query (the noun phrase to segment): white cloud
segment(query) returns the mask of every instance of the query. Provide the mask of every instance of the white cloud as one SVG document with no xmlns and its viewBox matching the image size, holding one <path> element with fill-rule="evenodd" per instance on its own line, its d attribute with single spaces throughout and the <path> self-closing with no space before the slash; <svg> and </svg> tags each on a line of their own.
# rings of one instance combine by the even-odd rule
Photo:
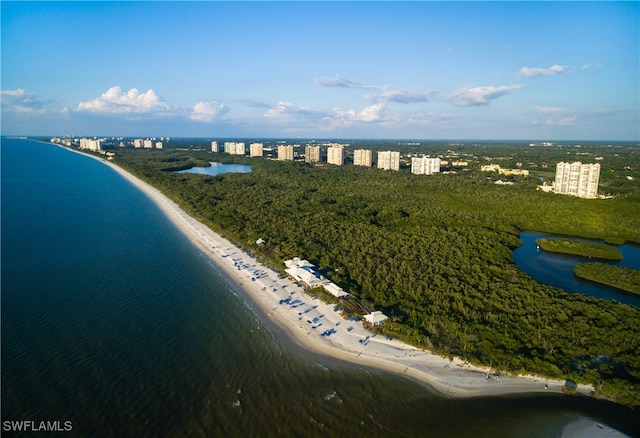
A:
<svg viewBox="0 0 640 438">
<path fill-rule="evenodd" d="M 262 115 L 263 119 L 271 126 L 278 126 L 286 132 L 291 133 L 298 133 L 307 132 L 310 130 L 326 130 L 329 123 L 325 120 L 331 115 L 326 111 L 312 109 L 308 107 L 298 107 L 290 102 L 285 101 L 281 101 L 276 104 L 270 106 Z"/>
<path fill-rule="evenodd" d="M 406 121 L 408 125 L 427 126 L 432 126 L 442 128 L 450 128 L 460 126 L 459 120 L 455 117 L 445 114 L 441 114 L 431 111 L 426 112 L 411 114 Z"/>
<path fill-rule="evenodd" d="M 275 105 L 269 108 L 263 115 L 264 117 L 272 119 L 279 119 L 283 117 L 287 117 L 288 115 L 293 114 L 298 111 L 291 102 L 281 101 Z"/>
<path fill-rule="evenodd" d="M 366 122 L 371 122 L 378 121 L 382 118 L 382 114 L 385 108 L 385 103 L 377 103 L 366 107 L 357 115 L 356 120 Z"/>
<path fill-rule="evenodd" d="M 287 121 L 305 119 L 322 117 L 325 114 L 321 111 L 313 110 L 308 107 L 296 107 L 291 102 L 281 101 L 269 108 L 262 116 L 266 118 L 277 121 Z"/>
<path fill-rule="evenodd" d="M 218 102 L 213 101 L 211 102 L 199 102 L 194 105 L 193 111 L 190 116 L 191 120 L 207 123 L 215 120 L 228 111 L 228 107 Z"/>
<path fill-rule="evenodd" d="M 546 107 L 536 107 L 537 112 L 544 118 L 541 120 L 535 120 L 533 124 L 544 123 L 545 125 L 556 126 L 563 126 L 572 125 L 576 121 L 577 117 L 575 110 L 566 108 L 545 106 Z"/>
<path fill-rule="evenodd" d="M 47 112 L 45 105 L 45 103 L 36 99 L 36 94 L 30 91 L 19 88 L 14 90 L 2 90 L 1 93 L 2 111 L 27 114 L 43 114 Z"/>
<path fill-rule="evenodd" d="M 384 123 L 386 119 L 384 113 L 386 109 L 385 103 L 379 102 L 366 107 L 359 112 L 352 109 L 345 110 L 338 108 L 333 108 L 329 114 L 325 117 L 324 121 L 327 125 L 327 129 L 331 130 L 337 128 L 342 128 L 351 126 L 355 123 L 360 122 L 365 123 L 382 122 Z"/>
<path fill-rule="evenodd" d="M 585 70 L 589 70 L 596 69 L 602 67 L 602 64 L 598 63 L 592 64 L 594 63 L 586 63 L 582 65 L 582 69 Z"/>
<path fill-rule="evenodd" d="M 515 90 L 520 89 L 522 85 L 516 84 L 515 85 L 503 86 L 488 86 L 474 87 L 468 86 L 460 88 L 455 92 L 443 98 L 450 103 L 457 106 L 472 106 L 487 105 L 491 101 L 496 99 Z"/>
<path fill-rule="evenodd" d="M 312 129 L 327 131 L 351 126 L 355 123 L 362 123 L 385 122 L 384 114 L 386 107 L 385 102 L 380 102 L 370 105 L 359 111 L 348 109 L 344 110 L 339 108 L 334 108 L 330 110 L 318 110 L 307 107 L 297 107 L 289 102 L 281 101 L 267 110 L 262 116 L 273 123 L 286 125 L 290 131 L 294 125 L 301 131 Z"/>
<path fill-rule="evenodd" d="M 436 92 L 432 90 L 424 91 L 415 91 L 396 89 L 387 86 L 365 85 L 360 82 L 344 78 L 338 75 L 331 77 L 321 77 L 314 80 L 317 85 L 325 87 L 334 87 L 347 88 L 366 89 L 383 90 L 379 93 L 375 94 L 369 94 L 365 96 L 366 100 L 374 102 L 387 102 L 406 103 L 427 102 Z"/>
<path fill-rule="evenodd" d="M 395 89 L 385 87 L 381 94 L 370 94 L 366 96 L 366 99 L 372 101 L 384 101 L 400 103 L 413 103 L 426 102 L 437 93 L 433 90 L 421 91 L 415 91 Z"/>
<path fill-rule="evenodd" d="M 118 86 L 113 86 L 99 97 L 95 99 L 79 103 L 76 110 L 99 113 L 123 114 L 136 113 L 165 113 L 171 110 L 171 106 L 167 103 L 150 88 L 147 92 L 141 93 L 135 88 L 125 92 Z"/>
<path fill-rule="evenodd" d="M 327 117 L 332 118 L 344 125 L 353 123 L 355 121 L 359 121 L 361 117 L 362 111 L 360 113 L 352 109 L 343 110 L 343 109 L 336 107 L 331 110 Z M 373 115 L 376 113 L 369 110 L 366 112 L 371 113 L 369 116 L 365 116 L 365 118 L 370 119 L 375 116 Z M 363 111 L 367 111 L 366 107 Z"/>
<path fill-rule="evenodd" d="M 553 65 L 549 68 L 531 67 L 522 67 L 515 76 L 521 78 L 533 78 L 543 76 L 549 76 L 558 74 L 566 72 L 566 68 L 563 66 L 557 65 Z"/>
<path fill-rule="evenodd" d="M 333 77 L 326 77 L 316 78 L 314 81 L 317 85 L 325 87 L 330 87 L 353 88 L 379 88 L 377 87 L 363 84 L 357 81 L 347 79 L 337 75 Z"/>
<path fill-rule="evenodd" d="M 255 108 L 269 108 L 271 105 L 261 100 L 255 99 L 240 99 L 239 101 L 250 107 Z"/>
</svg>

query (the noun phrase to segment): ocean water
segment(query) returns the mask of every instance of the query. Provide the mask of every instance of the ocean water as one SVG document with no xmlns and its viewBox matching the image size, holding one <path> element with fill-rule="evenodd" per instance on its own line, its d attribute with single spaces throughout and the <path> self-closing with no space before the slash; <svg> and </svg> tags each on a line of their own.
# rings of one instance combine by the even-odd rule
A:
<svg viewBox="0 0 640 438">
<path fill-rule="evenodd" d="M 6 422 L 19 420 L 71 422 L 70 436 L 222 436 L 226 437 L 307 436 L 341 437 L 345 436 L 556 437 L 569 422 L 589 417 L 635 436 L 640 436 L 638 413 L 611 403 L 586 398 L 549 395 L 447 399 L 414 382 L 386 372 L 363 368 L 307 352 L 290 341 L 284 333 L 262 318 L 224 276 L 182 236 L 147 197 L 102 163 L 49 144 L 3 138 L 0 146 L 2 189 L 1 230 L 2 414 L 3 436 Z"/>
</svg>

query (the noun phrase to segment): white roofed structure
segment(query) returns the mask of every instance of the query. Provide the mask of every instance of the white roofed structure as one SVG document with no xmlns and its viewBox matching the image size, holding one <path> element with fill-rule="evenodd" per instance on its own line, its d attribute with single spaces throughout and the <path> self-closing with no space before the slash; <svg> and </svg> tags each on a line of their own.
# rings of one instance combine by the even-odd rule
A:
<svg viewBox="0 0 640 438">
<path fill-rule="evenodd" d="M 328 292 L 334 296 L 338 298 L 349 295 L 348 294 L 348 293 L 334 283 L 333 282 L 329 282 L 325 284 L 323 284 L 323 288 Z"/>
<path fill-rule="evenodd" d="M 315 266 L 306 260 L 302 260 L 297 257 L 292 258 L 294 259 L 286 260 L 284 263 L 287 268 L 296 267 L 309 267 L 313 268 Z"/>
<path fill-rule="evenodd" d="M 348 295 L 348 293 L 334 283 L 330 281 L 314 270 L 315 266 L 308 261 L 297 257 L 285 261 L 284 263 L 286 267 L 285 272 L 296 281 L 302 283 L 309 288 L 322 287 L 329 293 L 338 298 Z"/>
<path fill-rule="evenodd" d="M 369 323 L 374 326 L 382 325 L 382 323 L 389 318 L 380 311 L 375 311 L 371 313 L 364 316 L 365 321 Z"/>
<path fill-rule="evenodd" d="M 295 266 L 285 269 L 285 270 L 292 278 L 299 282 L 303 283 L 310 288 L 322 286 L 325 280 L 312 270 L 308 267 L 303 267 Z"/>
</svg>

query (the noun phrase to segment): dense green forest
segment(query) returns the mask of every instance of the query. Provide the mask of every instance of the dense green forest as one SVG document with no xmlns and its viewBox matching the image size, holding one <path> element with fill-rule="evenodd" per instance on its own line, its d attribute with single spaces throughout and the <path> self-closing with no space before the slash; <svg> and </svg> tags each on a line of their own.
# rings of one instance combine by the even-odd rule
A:
<svg viewBox="0 0 640 438">
<path fill-rule="evenodd" d="M 325 275 L 362 301 L 371 310 L 382 310 L 391 317 L 383 330 L 408 342 L 445 355 L 454 355 L 510 373 L 530 373 L 594 383 L 598 391 L 626 404 L 640 405 L 640 308 L 567 292 L 536 282 L 515 266 L 511 251 L 520 245 L 519 232 L 525 230 L 604 239 L 610 242 L 640 241 L 640 194 L 635 177 L 640 159 L 634 149 L 552 149 L 491 145 L 484 148 L 446 146 L 429 148 L 423 153 L 446 153 L 471 160 L 468 168 L 452 169 L 452 173 L 425 176 L 353 166 L 312 166 L 304 163 L 242 158 L 202 151 L 118 149 L 114 162 L 156 186 L 199 220 L 260 257 L 262 261 L 282 271 L 282 260 L 298 255 L 313 262 Z M 579 160 L 579 154 L 604 155 L 601 188 L 615 196 L 611 199 L 588 200 L 537 191 L 536 186 L 552 173 L 557 159 Z M 210 161 L 252 163 L 252 173 L 209 176 L 169 172 L 197 165 L 206 165 Z M 498 176 L 479 172 L 479 164 L 491 162 L 531 169 L 531 176 L 512 178 L 513 185 L 494 185 Z M 258 237 L 266 240 L 266 245 L 255 246 Z"/>
<path fill-rule="evenodd" d="M 545 251 L 582 256 L 584 257 L 611 260 L 622 260 L 623 256 L 621 252 L 614 247 L 590 242 L 583 242 L 570 239 L 562 239 L 542 238 L 536 240 L 536 244 Z"/>
<path fill-rule="evenodd" d="M 574 274 L 579 277 L 602 284 L 609 285 L 622 290 L 635 293 L 640 294 L 640 271 L 624 267 L 615 266 L 604 263 L 578 263 L 574 268 Z"/>
</svg>

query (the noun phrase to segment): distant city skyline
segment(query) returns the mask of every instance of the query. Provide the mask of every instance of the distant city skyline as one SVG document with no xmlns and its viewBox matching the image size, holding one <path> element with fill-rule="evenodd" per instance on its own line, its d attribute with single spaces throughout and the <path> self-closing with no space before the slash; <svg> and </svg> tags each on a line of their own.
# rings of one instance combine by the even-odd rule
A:
<svg viewBox="0 0 640 438">
<path fill-rule="evenodd" d="M 2 1 L 1 6 L 2 135 L 42 135 L 245 138 L 313 138 L 579 140 L 640 141 L 639 2 L 8 2 Z"/>
</svg>

